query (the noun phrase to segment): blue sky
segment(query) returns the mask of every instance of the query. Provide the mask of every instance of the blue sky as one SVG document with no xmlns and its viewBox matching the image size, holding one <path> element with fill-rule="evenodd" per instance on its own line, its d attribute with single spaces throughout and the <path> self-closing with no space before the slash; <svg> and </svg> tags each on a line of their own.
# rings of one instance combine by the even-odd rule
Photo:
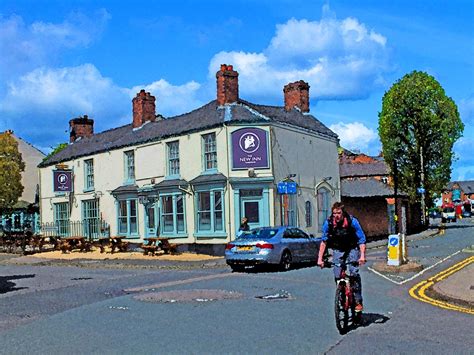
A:
<svg viewBox="0 0 474 355">
<path fill-rule="evenodd" d="M 413 70 L 425 71 L 434 76 L 456 103 L 465 126 L 464 135 L 454 146 L 458 160 L 453 163 L 452 180 L 474 180 L 474 20 L 474 0 L 435 1 L 383 1 L 379 0 L 305 1 L 293 0 L 231 1 L 91 1 L 2 0 L 0 6 L 0 130 L 13 129 L 16 134 L 45 152 L 60 143 L 68 141 L 68 120 L 86 114 L 95 120 L 95 132 L 131 123 L 131 99 L 142 87 L 157 97 L 157 112 L 169 116 L 187 112 L 215 99 L 215 73 L 221 63 L 232 64 L 239 73 L 240 97 L 254 103 L 283 105 L 282 88 L 286 83 L 302 79 L 310 83 L 311 113 L 338 134 L 344 147 L 375 156 L 381 148 L 377 133 L 378 117 L 384 92 L 396 81 Z"/>
</svg>

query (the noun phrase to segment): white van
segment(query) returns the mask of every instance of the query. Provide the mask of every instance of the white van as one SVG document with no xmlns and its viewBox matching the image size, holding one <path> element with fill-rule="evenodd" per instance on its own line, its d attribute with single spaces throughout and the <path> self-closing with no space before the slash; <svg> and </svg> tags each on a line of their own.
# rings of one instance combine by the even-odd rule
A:
<svg viewBox="0 0 474 355">
<path fill-rule="evenodd" d="M 442 223 L 451 222 L 449 221 L 456 222 L 456 217 L 455 208 L 453 207 L 444 207 L 442 211 Z"/>
</svg>

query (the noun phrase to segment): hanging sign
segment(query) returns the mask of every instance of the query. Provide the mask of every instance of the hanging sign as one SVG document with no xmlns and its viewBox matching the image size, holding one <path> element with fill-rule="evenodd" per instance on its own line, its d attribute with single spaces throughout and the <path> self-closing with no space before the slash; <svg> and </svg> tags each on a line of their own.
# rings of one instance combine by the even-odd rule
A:
<svg viewBox="0 0 474 355">
<path fill-rule="evenodd" d="M 72 192 L 73 190 L 73 184 L 72 171 L 70 170 L 53 170 L 53 188 L 54 192 Z"/>
</svg>

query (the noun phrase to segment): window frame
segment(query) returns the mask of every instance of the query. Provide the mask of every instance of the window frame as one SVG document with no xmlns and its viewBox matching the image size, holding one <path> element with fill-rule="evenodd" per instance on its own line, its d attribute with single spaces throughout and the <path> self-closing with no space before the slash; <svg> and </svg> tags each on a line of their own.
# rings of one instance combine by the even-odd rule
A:
<svg viewBox="0 0 474 355">
<path fill-rule="evenodd" d="M 90 237 L 98 237 L 100 234 L 100 216 L 99 199 L 95 198 L 96 199 L 81 200 L 81 210 L 83 226 L 83 232 L 85 236 Z"/>
<path fill-rule="evenodd" d="M 195 227 L 195 234 L 203 236 L 204 235 L 219 236 L 226 235 L 225 216 L 224 190 L 223 186 L 218 188 L 202 188 L 196 191 L 195 192 L 195 216 L 196 220 Z M 209 193 L 209 210 L 200 210 L 201 194 L 205 193 Z M 209 213 L 210 220 L 209 223 L 209 229 L 201 229 L 200 216 L 201 213 Z M 221 229 L 216 229 L 216 217 L 217 213 L 221 213 Z M 220 194 L 220 209 L 216 209 L 216 194 Z"/>
<path fill-rule="evenodd" d="M 179 140 L 174 140 L 176 141 L 167 142 L 167 173 L 168 177 L 173 177 L 173 178 L 181 176 L 180 175 L 180 169 L 179 144 Z"/>
<path fill-rule="evenodd" d="M 134 197 L 130 198 L 125 198 L 117 200 L 117 214 L 116 212 L 117 220 L 117 234 L 123 236 L 129 237 L 131 238 L 135 237 L 139 237 L 139 218 L 138 199 Z M 121 229 L 121 225 L 123 219 L 126 224 L 126 231 Z M 125 204 L 125 213 L 126 214 L 122 215 L 122 204 Z M 132 229 L 132 219 L 135 219 L 135 229 Z M 132 215 L 132 205 L 134 205 L 135 213 L 136 214 Z"/>
<path fill-rule="evenodd" d="M 312 205 L 311 201 L 307 200 L 306 202 L 305 200 L 305 220 L 306 228 L 312 227 L 313 221 Z"/>
<path fill-rule="evenodd" d="M 135 157 L 134 150 L 123 151 L 124 157 L 124 183 L 127 184 L 131 184 L 135 183 Z"/>
<path fill-rule="evenodd" d="M 181 192 L 175 192 L 171 193 L 164 193 L 160 194 L 159 199 L 160 209 L 159 222 L 160 234 L 166 236 L 187 236 L 186 209 L 186 195 Z M 172 216 L 173 224 L 173 230 L 171 231 L 165 230 L 164 216 Z M 165 198 L 171 198 L 172 211 L 164 213 L 164 206 L 163 199 Z M 178 199 L 180 198 L 182 202 L 182 212 L 178 212 Z M 180 226 L 178 220 L 178 216 L 182 216 L 182 230 L 180 230 Z"/>
<path fill-rule="evenodd" d="M 53 204 L 54 208 L 54 215 L 53 219 L 54 225 L 57 229 L 58 236 L 70 236 L 70 221 L 69 202 L 59 202 Z"/>
<path fill-rule="evenodd" d="M 201 135 L 202 149 L 202 163 L 204 172 L 217 172 L 217 148 L 216 135 L 214 131 L 210 133 Z M 209 143 L 208 138 L 212 138 Z M 211 166 L 208 166 L 209 162 Z"/>
<path fill-rule="evenodd" d="M 84 160 L 84 192 L 91 191 L 95 190 L 94 171 L 94 160 L 92 159 L 88 159 Z"/>
</svg>

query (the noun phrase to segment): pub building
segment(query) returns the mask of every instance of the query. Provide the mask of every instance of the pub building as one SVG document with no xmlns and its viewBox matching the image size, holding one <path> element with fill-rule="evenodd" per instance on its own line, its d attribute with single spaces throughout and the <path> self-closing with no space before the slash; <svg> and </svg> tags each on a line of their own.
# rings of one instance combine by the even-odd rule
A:
<svg viewBox="0 0 474 355">
<path fill-rule="evenodd" d="M 94 121 L 87 116 L 70 119 L 70 144 L 40 164 L 40 204 L 42 225 L 53 226 L 58 235 L 70 235 L 70 226 L 79 222 L 85 235 L 93 239 L 104 232 L 102 225 L 107 225 L 107 233 L 124 236 L 129 240 L 139 242 L 148 237 L 157 236 L 172 238 L 180 250 L 222 255 L 226 243 L 234 239 L 242 217 L 247 216 L 250 228 L 291 224 L 317 236 L 330 211 L 331 204 L 340 198 L 338 155 L 338 136 L 309 113 L 309 85 L 302 80 L 285 85 L 283 89 L 284 106 L 271 106 L 252 103 L 239 98 L 238 73 L 231 65 L 222 64 L 217 74 L 217 98 L 189 113 L 166 118 L 156 113 L 154 96 L 142 89 L 132 100 L 133 116 L 131 124 L 94 134 Z"/>
</svg>

